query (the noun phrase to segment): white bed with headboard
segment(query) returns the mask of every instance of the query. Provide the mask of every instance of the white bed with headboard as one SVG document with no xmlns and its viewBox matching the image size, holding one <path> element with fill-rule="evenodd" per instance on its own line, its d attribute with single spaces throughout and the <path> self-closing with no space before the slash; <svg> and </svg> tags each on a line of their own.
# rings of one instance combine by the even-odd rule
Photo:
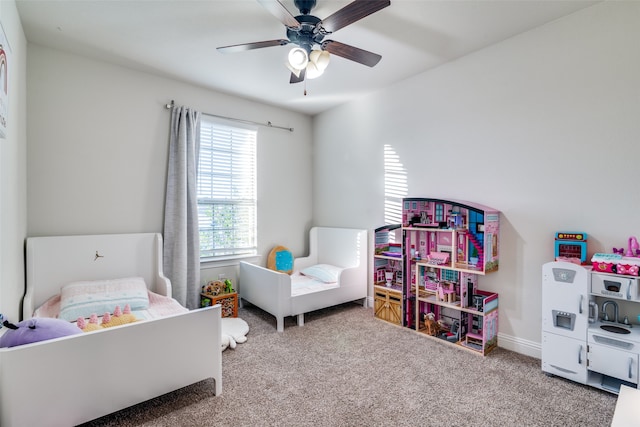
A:
<svg viewBox="0 0 640 427">
<path fill-rule="evenodd" d="M 284 332 L 284 317 L 297 316 L 298 326 L 303 326 L 305 313 L 360 299 L 366 309 L 368 264 L 367 257 L 367 230 L 359 229 L 328 227 L 312 227 L 309 233 L 309 256 L 297 258 L 293 261 L 293 271 L 291 275 L 246 262 L 240 262 L 239 292 L 241 299 L 252 304 L 273 315 L 276 319 L 276 328 L 278 332 Z M 308 269 L 320 270 L 323 276 L 331 276 L 329 280 L 300 276 Z"/>
<path fill-rule="evenodd" d="M 20 426 L 71 426 L 92 420 L 208 378 L 215 379 L 215 395 L 222 392 L 221 346 L 221 314 L 218 306 L 190 311 L 153 320 L 146 320 L 97 331 L 8 348 L 0 348 L 0 423 L 3 427 Z M 35 309 L 60 292 L 61 286 L 71 282 L 113 279 L 127 277 L 143 277 L 150 292 L 171 297 L 171 283 L 162 273 L 162 237 L 156 233 L 45 237 L 28 238 L 26 248 L 27 286 L 23 304 L 23 319 L 30 318 Z"/>
</svg>

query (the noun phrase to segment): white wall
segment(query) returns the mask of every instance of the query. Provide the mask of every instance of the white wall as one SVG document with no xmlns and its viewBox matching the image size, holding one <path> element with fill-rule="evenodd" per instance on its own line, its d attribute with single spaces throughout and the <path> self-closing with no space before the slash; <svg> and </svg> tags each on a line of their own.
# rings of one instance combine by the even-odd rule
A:
<svg viewBox="0 0 640 427">
<path fill-rule="evenodd" d="M 259 254 L 265 257 L 272 247 L 279 244 L 287 245 L 296 256 L 306 254 L 306 236 L 312 214 L 311 118 L 305 115 L 233 97 L 169 79 L 62 52 L 29 43 L 28 48 L 28 88 L 29 138 L 28 232 L 29 236 L 46 235 L 152 232 L 162 232 L 170 113 L 164 106 L 173 99 L 180 105 L 186 105 L 207 113 L 294 128 L 294 132 L 265 127 L 258 129 L 258 230 Z M 207 272 L 202 278 L 217 278 L 217 272 Z"/>
<path fill-rule="evenodd" d="M 27 43 L 16 8 L 14 0 L 0 1 L 0 20 L 9 44 L 8 71 L 8 114 L 7 133 L 5 138 L 0 138 L 0 312 L 12 322 L 20 319 L 20 301 L 24 292 L 24 240 L 27 230 L 26 210 L 27 206 L 27 174 L 26 147 L 27 143 L 26 130 L 27 117 L 26 112 L 26 57 Z"/>
<path fill-rule="evenodd" d="M 314 121 L 314 222 L 322 224 L 376 228 L 384 223 L 383 145 L 391 144 L 407 172 L 409 197 L 434 197 L 474 201 L 501 210 L 500 271 L 480 278 L 480 287 L 500 293 L 500 345 L 538 357 L 541 331 L 541 264 L 553 260 L 555 231 L 582 231 L 589 234 L 589 255 L 626 245 L 630 235 L 640 236 L 640 119 L 640 2 L 604 2 L 407 80 L 388 89 L 317 116 Z"/>
</svg>

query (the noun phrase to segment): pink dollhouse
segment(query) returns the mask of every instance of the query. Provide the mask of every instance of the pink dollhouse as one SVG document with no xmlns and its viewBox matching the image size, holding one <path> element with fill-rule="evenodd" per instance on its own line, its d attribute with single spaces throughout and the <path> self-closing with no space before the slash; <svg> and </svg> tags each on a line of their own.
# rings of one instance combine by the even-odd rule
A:
<svg viewBox="0 0 640 427">
<path fill-rule="evenodd" d="M 482 205 L 468 202 L 447 201 L 437 199 L 409 198 L 403 200 L 403 227 L 416 230 L 415 239 L 411 243 L 420 259 L 430 261 L 441 265 L 445 264 L 454 267 L 487 273 L 498 270 L 499 211 Z"/>
<path fill-rule="evenodd" d="M 485 355 L 497 346 L 498 320 L 498 294 L 478 290 L 478 277 L 499 270 L 499 211 L 476 203 L 428 198 L 404 198 L 403 203 L 402 230 L 403 260 L 403 325 L 424 333 Z M 438 324 L 438 332 L 433 336 L 432 320 Z M 430 319 L 429 329 L 425 319 Z"/>
</svg>

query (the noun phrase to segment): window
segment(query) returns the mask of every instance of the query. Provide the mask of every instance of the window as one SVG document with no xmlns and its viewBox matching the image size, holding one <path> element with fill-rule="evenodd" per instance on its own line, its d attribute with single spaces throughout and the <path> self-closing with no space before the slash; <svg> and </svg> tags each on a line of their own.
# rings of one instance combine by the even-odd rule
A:
<svg viewBox="0 0 640 427">
<path fill-rule="evenodd" d="M 435 221 L 438 222 L 444 222 L 444 208 L 443 204 L 439 203 L 435 203 Z"/>
<path fill-rule="evenodd" d="M 200 245 L 200 259 L 244 255 L 255 255 L 257 251 L 256 226 L 256 149 L 257 130 L 230 124 L 214 117 L 202 114 L 201 118 L 200 131 L 200 144 L 198 166 L 197 189 Z"/>
</svg>

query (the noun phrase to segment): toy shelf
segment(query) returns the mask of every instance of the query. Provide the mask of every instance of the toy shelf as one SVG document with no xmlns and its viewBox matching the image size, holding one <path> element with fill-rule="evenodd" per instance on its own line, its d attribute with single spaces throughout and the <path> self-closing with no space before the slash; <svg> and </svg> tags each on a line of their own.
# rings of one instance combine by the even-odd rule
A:
<svg viewBox="0 0 640 427">
<path fill-rule="evenodd" d="M 375 317 L 397 325 L 401 325 L 403 316 L 403 256 L 401 240 L 401 224 L 393 224 L 377 228 L 375 232 L 375 241 L 373 269 L 374 295 L 374 313 Z"/>
<path fill-rule="evenodd" d="M 471 274 L 485 275 L 485 273 L 475 266 L 470 264 L 461 262 L 455 263 L 438 264 L 427 261 L 419 260 L 415 260 L 416 265 L 432 267 L 436 269 L 444 269 L 470 273 Z"/>
<path fill-rule="evenodd" d="M 437 305 L 443 307 L 447 307 L 474 315 L 478 315 L 483 316 L 498 308 L 498 294 L 478 290 L 476 295 L 480 295 L 484 297 L 482 305 L 483 310 L 478 310 L 473 307 L 461 307 L 460 301 L 452 303 L 438 300 L 437 295 L 432 295 L 425 297 L 417 296 L 418 301 Z"/>
<path fill-rule="evenodd" d="M 437 339 L 484 356 L 497 347 L 498 315 L 498 294 L 481 291 L 476 291 L 478 295 L 483 297 L 482 304 L 480 310 L 473 307 L 460 307 L 460 301 L 452 303 L 440 301 L 437 295 L 430 295 L 426 297 L 418 295 L 417 299 L 415 317 L 416 331 L 432 339 Z M 437 317 L 450 319 L 450 323 L 440 322 L 435 334 L 430 333 L 426 325 L 425 313 L 421 310 L 428 307 L 433 310 Z"/>
<path fill-rule="evenodd" d="M 385 255 L 375 255 L 373 256 L 377 259 L 384 259 L 389 260 L 402 262 L 402 257 L 397 257 Z"/>
<path fill-rule="evenodd" d="M 477 238 L 465 229 L 439 229 L 415 227 L 403 227 L 404 233 L 413 237 L 410 246 L 413 250 L 408 256 L 412 262 L 426 263 L 438 268 L 461 270 L 483 275 L 498 270 L 497 250 L 494 256 L 487 260 L 484 254 L 490 250 L 483 247 L 484 243 L 480 239 L 484 238 L 483 233 L 479 233 Z"/>
</svg>

